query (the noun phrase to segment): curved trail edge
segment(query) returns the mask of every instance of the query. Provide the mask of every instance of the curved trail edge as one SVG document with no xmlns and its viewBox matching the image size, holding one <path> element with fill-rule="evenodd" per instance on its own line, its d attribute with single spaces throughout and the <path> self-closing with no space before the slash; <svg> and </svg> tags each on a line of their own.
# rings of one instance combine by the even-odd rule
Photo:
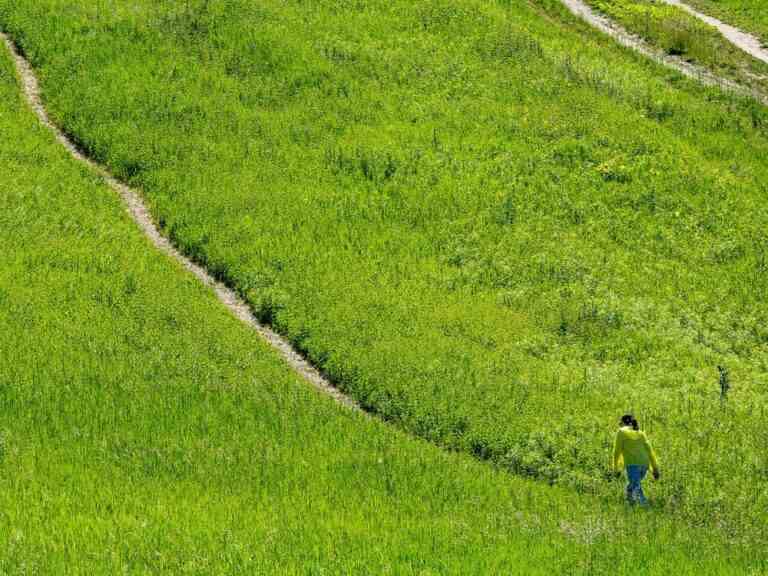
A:
<svg viewBox="0 0 768 576">
<path fill-rule="evenodd" d="M 768 94 L 748 87 L 729 79 L 720 76 L 701 66 L 693 64 L 675 56 L 670 55 L 652 46 L 640 37 L 628 31 L 623 27 L 606 16 L 600 14 L 582 0 L 561 0 L 562 4 L 573 14 L 614 39 L 620 44 L 705 85 L 719 87 L 730 92 L 753 98 L 768 107 Z M 745 49 L 741 44 L 735 44 L 738 48 Z M 663 0 L 671 4 L 675 0 Z M 732 38 L 725 36 L 729 41 L 733 42 Z"/>
<path fill-rule="evenodd" d="M 686 3 L 679 0 L 662 0 L 666 3 L 681 9 L 709 25 L 714 27 L 732 44 L 753 57 L 768 64 L 768 49 L 763 48 L 759 38 L 725 22 L 697 10 Z"/>
<path fill-rule="evenodd" d="M 207 286 L 212 288 L 221 303 L 241 321 L 255 330 L 257 334 L 281 355 L 291 369 L 317 389 L 331 397 L 344 407 L 363 413 L 358 403 L 337 389 L 313 366 L 292 347 L 290 343 L 268 327 L 258 321 L 249 307 L 232 289 L 215 280 L 206 270 L 186 257 L 159 231 L 139 193 L 119 181 L 104 168 L 85 155 L 63 131 L 52 122 L 42 102 L 39 83 L 31 65 L 8 35 L 0 30 L 0 37 L 7 47 L 13 58 L 26 100 L 42 124 L 52 131 L 57 141 L 65 147 L 71 156 L 100 175 L 109 187 L 118 193 L 131 217 L 154 246 L 173 259 Z"/>
</svg>

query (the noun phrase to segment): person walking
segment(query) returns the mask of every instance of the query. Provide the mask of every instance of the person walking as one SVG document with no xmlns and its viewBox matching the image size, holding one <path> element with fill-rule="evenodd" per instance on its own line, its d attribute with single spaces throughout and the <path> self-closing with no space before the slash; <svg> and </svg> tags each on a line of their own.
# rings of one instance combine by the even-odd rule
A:
<svg viewBox="0 0 768 576">
<path fill-rule="evenodd" d="M 652 470 L 654 479 L 658 480 L 660 476 L 660 471 L 655 453 L 644 432 L 640 430 L 638 422 L 632 414 L 624 414 L 620 421 L 620 427 L 615 438 L 612 461 L 614 473 L 620 475 L 622 468 L 626 468 L 628 483 L 626 491 L 627 500 L 631 504 L 638 503 L 643 506 L 647 505 L 647 500 L 643 492 L 641 483 L 647 473 L 649 465 Z"/>
</svg>

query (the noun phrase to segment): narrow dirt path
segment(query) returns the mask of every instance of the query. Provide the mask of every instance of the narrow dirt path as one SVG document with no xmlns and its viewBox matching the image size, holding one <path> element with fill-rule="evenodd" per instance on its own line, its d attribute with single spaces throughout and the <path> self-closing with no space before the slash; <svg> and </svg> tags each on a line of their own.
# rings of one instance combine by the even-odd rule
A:
<svg viewBox="0 0 768 576">
<path fill-rule="evenodd" d="M 753 57 L 768 64 L 768 49 L 763 48 L 761 42 L 757 37 L 731 25 L 725 23 L 718 19 L 698 11 L 698 10 L 679 0 L 661 0 L 666 3 L 681 9 L 687 12 L 698 19 L 714 27 L 732 44 Z"/>
<path fill-rule="evenodd" d="M 613 38 L 620 44 L 702 83 L 709 86 L 717 86 L 725 90 L 752 97 L 768 106 L 768 95 L 749 88 L 729 79 L 719 76 L 704 68 L 686 61 L 678 57 L 670 55 L 652 46 L 640 37 L 630 32 L 604 15 L 598 13 L 582 0 L 560 0 L 569 11 L 592 26 Z"/>
<path fill-rule="evenodd" d="M 183 255 L 162 235 L 152 219 L 139 193 L 115 179 L 107 170 L 86 156 L 51 120 L 42 102 L 38 80 L 29 62 L 23 57 L 15 44 L 8 35 L 0 30 L 0 36 L 13 57 L 26 100 L 37 116 L 41 123 L 52 131 L 58 141 L 67 149 L 71 156 L 100 175 L 109 186 L 120 195 L 129 214 L 153 245 L 180 264 L 207 286 L 211 287 L 220 301 L 241 321 L 251 327 L 271 346 L 278 352 L 295 372 L 317 389 L 330 396 L 340 404 L 355 411 L 362 411 L 358 403 L 334 387 L 316 368 L 311 365 L 283 338 L 268 327 L 259 323 L 246 303 L 231 289 L 215 280 L 206 270 Z"/>
</svg>

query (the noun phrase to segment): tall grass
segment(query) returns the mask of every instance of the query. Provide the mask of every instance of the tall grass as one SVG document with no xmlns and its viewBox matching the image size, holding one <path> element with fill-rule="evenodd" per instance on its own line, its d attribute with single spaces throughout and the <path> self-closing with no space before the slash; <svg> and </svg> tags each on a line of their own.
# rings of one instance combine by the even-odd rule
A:
<svg viewBox="0 0 768 576">
<path fill-rule="evenodd" d="M 529 5 L 488 1 L 370 2 L 244 2 L 95 4 L 76 0 L 0 1 L 0 23 L 13 33 L 41 73 L 46 98 L 57 119 L 93 156 L 145 191 L 156 217 L 173 241 L 243 293 L 252 305 L 363 405 L 410 432 L 453 450 L 467 452 L 516 474 L 615 503 L 621 490 L 605 473 L 616 416 L 632 409 L 646 426 L 661 455 L 665 480 L 652 489 L 660 514 L 689 526 L 704 525 L 715 544 L 762 542 L 766 535 L 765 413 L 765 184 L 768 180 L 765 108 L 698 86 L 592 35 L 551 2 Z M 718 365 L 728 367 L 731 387 L 726 402 L 720 400 Z"/>
<path fill-rule="evenodd" d="M 650 573 L 734 573 L 762 565 L 760 555 L 728 552 L 722 545 L 707 545 L 694 556 L 690 552 L 702 533 L 684 530 L 662 514 L 641 514 L 500 473 L 463 455 L 448 454 L 373 421 L 345 411 L 298 380 L 263 343 L 219 306 L 213 295 L 151 247 L 129 219 L 113 193 L 74 163 L 24 106 L 6 54 L 0 56 L 0 148 L 0 367 L 0 570 L 3 574 L 228 573 L 289 574 L 433 573 L 634 574 L 640 565 Z M 734 565 L 722 566 L 721 558 L 733 558 Z"/>
</svg>

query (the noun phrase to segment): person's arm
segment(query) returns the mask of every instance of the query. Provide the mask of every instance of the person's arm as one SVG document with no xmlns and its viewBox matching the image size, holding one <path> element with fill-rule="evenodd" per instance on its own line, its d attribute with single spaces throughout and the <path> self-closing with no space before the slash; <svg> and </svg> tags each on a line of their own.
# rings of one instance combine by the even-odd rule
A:
<svg viewBox="0 0 768 576">
<path fill-rule="evenodd" d="M 643 439 L 646 447 L 648 451 L 651 467 L 653 474 L 654 478 L 658 479 L 660 472 L 657 458 L 652 446 L 647 438 L 645 434 L 643 434 Z"/>
<path fill-rule="evenodd" d="M 622 441 L 622 436 L 621 431 L 618 431 L 615 438 L 613 451 L 612 462 L 613 472 L 620 472 L 622 467 L 623 462 Z"/>
</svg>

